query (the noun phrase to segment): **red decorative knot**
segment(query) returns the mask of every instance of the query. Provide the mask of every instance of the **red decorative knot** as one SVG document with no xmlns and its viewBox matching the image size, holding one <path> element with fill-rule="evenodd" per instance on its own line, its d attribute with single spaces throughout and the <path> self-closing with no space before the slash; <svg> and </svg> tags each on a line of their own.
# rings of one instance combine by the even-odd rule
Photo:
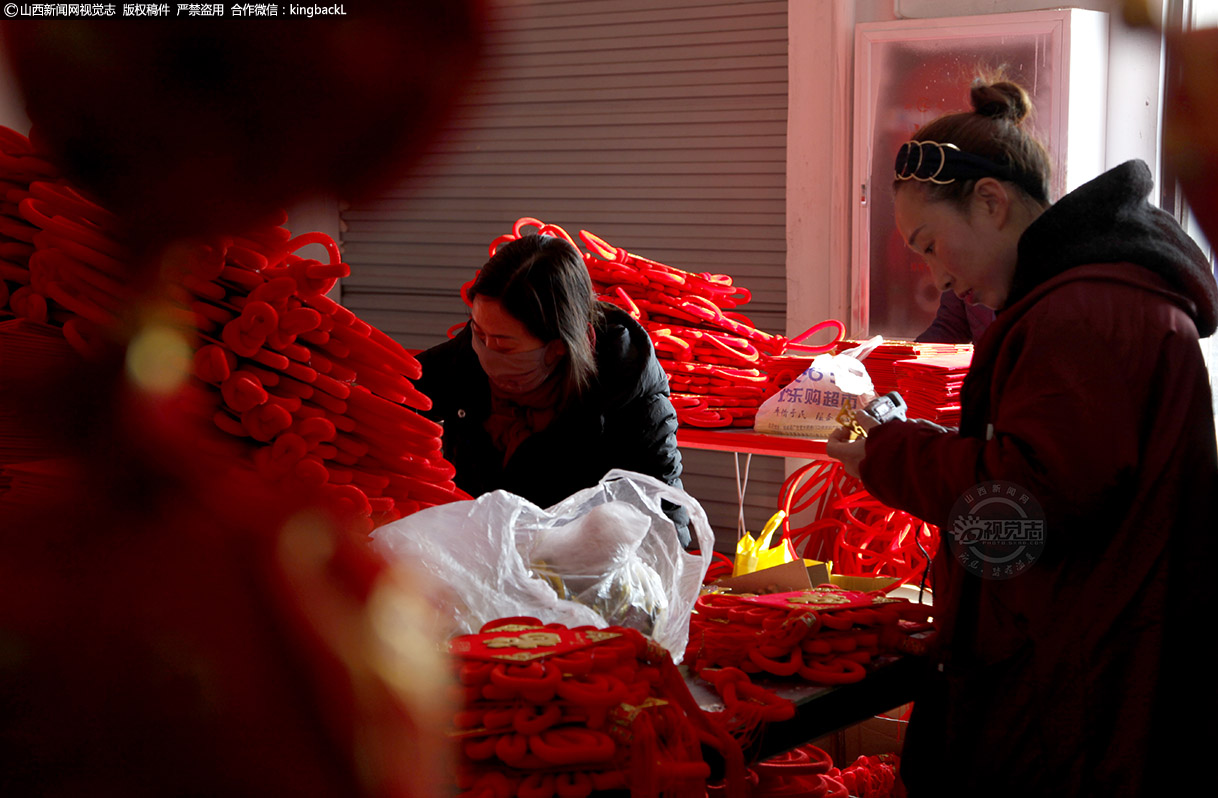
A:
<svg viewBox="0 0 1218 798">
<path fill-rule="evenodd" d="M 700 791 L 709 773 L 701 754 L 704 741 L 722 750 L 738 796 L 743 796 L 743 759 L 734 740 L 697 706 L 666 651 L 650 643 L 637 631 L 619 628 L 595 629 L 544 625 L 532 618 L 509 618 L 487 624 L 479 634 L 456 638 L 449 643 L 457 679 L 466 698 L 463 709 L 455 715 L 451 734 L 460 741 L 458 785 L 462 796 L 585 796 L 600 790 L 627 789 L 640 795 Z"/>
<path fill-rule="evenodd" d="M 879 654 L 906 650 L 900 645 L 910 632 L 924 628 L 928 613 L 923 606 L 825 585 L 811 590 L 761 596 L 716 594 L 702 595 L 695 606 L 686 658 L 699 674 L 714 673 L 715 668 L 774 676 L 800 678 L 823 686 L 859 681 L 866 676 L 866 665 Z"/>
</svg>

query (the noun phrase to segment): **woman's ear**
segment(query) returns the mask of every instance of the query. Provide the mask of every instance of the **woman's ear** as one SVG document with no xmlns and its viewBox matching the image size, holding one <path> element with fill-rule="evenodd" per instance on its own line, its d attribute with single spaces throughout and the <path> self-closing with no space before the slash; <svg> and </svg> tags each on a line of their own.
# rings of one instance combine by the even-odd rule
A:
<svg viewBox="0 0 1218 798">
<path fill-rule="evenodd" d="M 547 365 L 554 364 L 567 354 L 568 350 L 565 342 L 560 339 L 557 339 L 549 343 L 545 358 Z"/>
<path fill-rule="evenodd" d="M 1009 218 L 1013 197 L 1007 186 L 1000 181 L 992 177 L 983 177 L 976 182 L 973 191 L 974 210 L 981 213 L 986 218 L 999 227 L 1004 226 Z"/>
</svg>

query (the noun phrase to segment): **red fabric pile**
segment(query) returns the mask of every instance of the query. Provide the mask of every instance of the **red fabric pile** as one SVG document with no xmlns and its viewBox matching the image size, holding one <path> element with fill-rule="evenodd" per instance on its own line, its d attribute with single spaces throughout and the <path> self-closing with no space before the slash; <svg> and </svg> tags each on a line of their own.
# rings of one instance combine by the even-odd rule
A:
<svg viewBox="0 0 1218 798">
<path fill-rule="evenodd" d="M 700 427 L 751 427 L 760 404 L 805 369 L 811 361 L 798 355 L 832 351 L 845 328 L 837 321 L 826 322 L 793 339 L 761 331 L 737 309 L 751 300 L 751 293 L 724 274 L 690 273 L 616 248 L 586 230 L 578 233 L 587 252 L 582 253 L 599 298 L 625 309 L 647 330 L 669 379 L 672 401 L 681 425 Z M 540 234 L 563 237 L 579 250 L 579 245 L 563 228 L 525 216 L 515 223 L 512 233 L 499 237 L 489 247 L 492 255 L 500 244 L 522 236 L 530 226 Z M 837 330 L 834 341 L 821 347 L 800 343 L 824 327 Z"/>
<path fill-rule="evenodd" d="M 702 759 L 701 742 L 715 746 L 725 755 L 731 795 L 743 794 L 743 762 L 738 744 L 699 710 L 667 653 L 633 630 L 615 627 L 599 629 L 544 625 L 532 618 L 505 618 L 487 625 L 478 634 L 458 637 L 449 642 L 464 707 L 456 716 L 453 734 L 459 741 L 458 785 L 463 797 L 581 798 L 596 791 L 628 789 L 633 796 L 703 796 L 710 770 Z"/>
<path fill-rule="evenodd" d="M 747 673 L 763 673 L 775 676 L 797 677 L 818 685 L 848 684 L 865 678 L 867 664 L 881 654 L 899 651 L 919 652 L 921 644 L 908 635 L 925 627 L 927 608 L 905 601 L 824 585 L 810 590 L 757 596 L 751 595 L 704 594 L 695 606 L 686 658 L 696 672 L 715 667 L 738 668 Z"/>
<path fill-rule="evenodd" d="M 350 273 L 333 240 L 321 233 L 293 237 L 279 219 L 236 236 L 176 244 L 149 257 L 124 240 L 121 220 L 63 182 L 23 136 L 2 128 L 0 138 L 0 313 L 49 324 L 81 355 L 94 356 L 122 331 L 149 325 L 150 308 L 141 303 L 146 290 L 133 276 L 150 270 L 133 267 L 152 256 L 174 302 L 155 307 L 155 324 L 193 343 L 195 387 L 205 386 L 205 411 L 221 431 L 248 444 L 253 463 L 264 478 L 314 491 L 324 504 L 350 506 L 375 526 L 425 507 L 467 497 L 452 483 L 453 469 L 442 457 L 439 426 L 413 412 L 431 405 L 409 382 L 420 374 L 418 362 L 397 343 L 325 296 L 337 279 Z M 295 254 L 308 245 L 320 245 L 327 253 L 325 262 Z"/>
</svg>

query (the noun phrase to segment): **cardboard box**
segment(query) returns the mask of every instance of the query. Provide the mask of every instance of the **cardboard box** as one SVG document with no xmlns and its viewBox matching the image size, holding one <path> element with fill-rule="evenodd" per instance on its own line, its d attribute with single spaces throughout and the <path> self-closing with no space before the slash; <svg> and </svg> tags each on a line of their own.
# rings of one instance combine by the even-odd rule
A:
<svg viewBox="0 0 1218 798">
<path fill-rule="evenodd" d="M 828 564 L 810 560 L 798 560 L 786 564 L 738 576 L 721 579 L 713 584 L 717 587 L 733 593 L 785 592 L 809 589 L 830 580 Z"/>
</svg>

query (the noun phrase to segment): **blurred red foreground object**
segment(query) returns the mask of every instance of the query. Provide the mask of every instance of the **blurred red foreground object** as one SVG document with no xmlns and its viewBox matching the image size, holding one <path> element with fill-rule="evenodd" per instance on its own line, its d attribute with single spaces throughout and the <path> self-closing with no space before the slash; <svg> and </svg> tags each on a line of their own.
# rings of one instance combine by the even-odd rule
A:
<svg viewBox="0 0 1218 798">
<path fill-rule="evenodd" d="M 128 385 L 120 358 L 82 359 L 65 344 L 42 360 L 48 345 L 35 334 L 9 335 L 0 330 L 5 366 L 21 366 L 0 392 L 0 442 L 9 441 L 9 421 L 25 425 L 7 456 L 33 458 L 0 466 L 0 707 L 0 792 L 6 795 L 89 796 L 180 795 L 438 796 L 445 743 L 416 729 L 434 727 L 443 711 L 437 671 L 425 669 L 433 641 L 409 622 L 412 597 L 367 546 L 353 507 L 322 506 L 303 490 L 272 489 L 229 444 L 199 426 L 196 388 L 159 398 Z"/>
<path fill-rule="evenodd" d="M 326 193 L 353 196 L 395 177 L 437 127 L 480 48 L 482 3 L 472 0 L 377 3 L 329 20 L 167 19 L 121 25 L 112 20 L 26 20 L 0 25 L 0 46 L 11 59 L 42 147 L 0 133 L 0 322 L 20 316 L 17 334 L 0 334 L 0 531 L 0 794 L 56 796 L 255 795 L 433 798 L 446 780 L 447 742 L 431 733 L 445 716 L 443 678 L 433 636 L 418 622 L 417 601 L 360 535 L 370 518 L 352 495 L 378 483 L 338 457 L 383 457 L 350 439 L 393 418 L 408 369 L 379 335 L 322 297 L 342 263 L 298 257 L 273 212 L 299 199 Z M 304 467 L 300 480 L 269 484 L 277 470 L 324 446 L 345 469 Z M 196 319 L 215 347 L 192 364 L 190 350 Z M 65 344 L 51 353 L 28 325 L 49 325 Z M 232 437 L 239 433 L 272 453 L 258 463 Z M 366 374 L 369 399 L 343 380 L 344 370 Z M 216 429 L 218 411 L 241 428 Z"/>
<path fill-rule="evenodd" d="M 311 194 L 328 193 L 348 198 L 386 185 L 400 174 L 437 130 L 478 59 L 485 25 L 483 0 L 402 0 L 390 3 L 361 3 L 349 13 L 315 20 L 302 17 L 227 19 L 194 16 L 142 21 L 99 19 L 21 20 L 0 26 L 2 49 L 9 55 L 41 143 L 75 182 L 152 234 L 172 236 L 233 230 Z"/>
</svg>

